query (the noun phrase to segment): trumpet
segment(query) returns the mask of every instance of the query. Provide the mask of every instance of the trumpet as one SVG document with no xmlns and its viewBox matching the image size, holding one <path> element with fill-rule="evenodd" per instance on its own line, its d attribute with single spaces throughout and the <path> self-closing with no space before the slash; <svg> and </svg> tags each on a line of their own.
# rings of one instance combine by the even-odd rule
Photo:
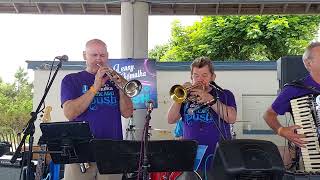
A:
<svg viewBox="0 0 320 180">
<path fill-rule="evenodd" d="M 187 87 L 181 86 L 183 85 L 175 85 L 171 87 L 169 92 L 171 99 L 173 99 L 175 102 L 180 103 L 187 101 L 190 101 L 195 102 L 197 97 L 193 96 L 190 95 L 190 91 L 193 89 L 205 89 L 205 87 L 203 83 L 200 82 L 196 84 L 191 86 Z M 191 85 L 191 83 L 187 83 L 189 84 Z"/>
<path fill-rule="evenodd" d="M 106 74 L 114 83 L 117 87 L 119 89 L 125 94 L 129 97 L 131 98 L 137 95 L 141 92 L 142 86 L 141 82 L 137 80 L 131 80 L 129 81 L 127 80 L 121 75 L 110 67 L 106 67 L 108 68 Z M 98 63 L 97 66 L 101 67 L 100 63 L 99 65 Z M 118 81 L 113 81 L 116 80 Z"/>
</svg>

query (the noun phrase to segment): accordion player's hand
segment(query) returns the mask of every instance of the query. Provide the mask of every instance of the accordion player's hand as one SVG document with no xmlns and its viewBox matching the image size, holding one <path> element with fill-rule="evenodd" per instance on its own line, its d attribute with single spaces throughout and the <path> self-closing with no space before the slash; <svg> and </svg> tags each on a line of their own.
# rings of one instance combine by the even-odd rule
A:
<svg viewBox="0 0 320 180">
<path fill-rule="evenodd" d="M 279 135 L 287 139 L 295 144 L 300 147 L 305 147 L 305 145 L 307 142 L 300 138 L 305 138 L 305 135 L 303 134 L 297 134 L 297 129 L 300 129 L 301 127 L 297 125 L 292 125 L 294 126 L 285 127 L 281 127 L 281 130 L 279 127 L 278 134 Z"/>
</svg>

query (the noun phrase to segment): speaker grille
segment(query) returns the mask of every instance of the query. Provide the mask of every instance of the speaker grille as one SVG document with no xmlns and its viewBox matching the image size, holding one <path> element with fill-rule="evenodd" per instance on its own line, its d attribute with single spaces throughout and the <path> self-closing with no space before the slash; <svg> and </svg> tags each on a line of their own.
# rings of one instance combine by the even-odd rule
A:
<svg viewBox="0 0 320 180">
<path fill-rule="evenodd" d="M 237 180 L 273 180 L 273 175 L 270 173 L 263 172 L 259 172 L 256 174 L 253 172 L 249 172 L 251 173 L 244 173 L 239 175 L 236 179 Z"/>
<path fill-rule="evenodd" d="M 272 167 L 268 159 L 268 154 L 264 151 L 260 149 L 256 148 L 257 149 L 252 149 L 252 147 L 247 147 L 248 149 L 241 149 L 243 156 L 243 158 L 246 168 L 251 169 L 268 169 L 272 168 Z M 247 146 L 243 146 L 245 147 Z"/>
<path fill-rule="evenodd" d="M 236 140 L 232 140 L 222 141 L 218 143 L 215 150 L 215 154 L 213 159 L 211 168 L 209 171 L 210 175 L 216 180 L 282 180 L 283 175 L 285 170 L 284 167 L 283 162 L 278 149 L 276 145 L 269 141 L 258 140 L 248 139 L 238 139 Z"/>
</svg>

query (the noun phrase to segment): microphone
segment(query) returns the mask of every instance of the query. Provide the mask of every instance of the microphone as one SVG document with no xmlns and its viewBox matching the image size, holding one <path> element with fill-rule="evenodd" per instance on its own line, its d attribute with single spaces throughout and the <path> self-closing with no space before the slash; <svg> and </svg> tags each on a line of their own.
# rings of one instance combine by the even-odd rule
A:
<svg viewBox="0 0 320 180">
<path fill-rule="evenodd" d="M 68 61 L 68 56 L 67 55 L 64 55 L 60 56 L 56 56 L 55 59 L 57 59 L 61 61 L 65 61 L 64 62 Z"/>
<path fill-rule="evenodd" d="M 222 88 L 215 83 L 214 81 L 210 81 L 209 85 L 214 88 L 218 90 L 219 91 L 223 92 L 224 91 L 223 88 Z"/>
<path fill-rule="evenodd" d="M 217 100 L 217 98 L 215 97 L 210 101 L 194 108 L 189 108 L 187 111 L 189 115 L 194 115 L 195 112 L 202 109 L 207 108 L 215 104 Z"/>
<path fill-rule="evenodd" d="M 154 108 L 154 104 L 153 100 L 149 99 L 151 100 L 149 100 L 145 103 L 147 110 L 147 112 L 152 112 L 153 108 Z"/>
</svg>

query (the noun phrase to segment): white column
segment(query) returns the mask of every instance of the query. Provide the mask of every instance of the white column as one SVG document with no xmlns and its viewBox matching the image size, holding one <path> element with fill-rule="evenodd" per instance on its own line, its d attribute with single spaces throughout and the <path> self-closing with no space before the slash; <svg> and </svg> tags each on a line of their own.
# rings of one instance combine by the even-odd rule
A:
<svg viewBox="0 0 320 180">
<path fill-rule="evenodd" d="M 148 15 L 149 7 L 148 3 L 144 2 L 138 2 L 132 1 L 130 2 L 121 2 L 121 54 L 122 58 L 146 58 L 148 54 Z M 129 132 L 129 138 L 127 139 L 132 139 L 141 140 L 142 134 L 142 130 L 144 126 L 146 113 L 145 109 L 134 110 L 134 115 L 132 121 L 133 125 L 135 125 L 136 131 L 133 133 Z M 122 119 L 123 129 L 123 133 L 125 139 L 126 137 L 126 131 L 128 123 L 128 119 Z M 134 134 L 134 138 L 133 139 L 132 134 Z"/>
<path fill-rule="evenodd" d="M 148 12 L 149 8 L 148 3 L 144 2 L 133 2 L 135 3 L 127 2 L 122 2 L 121 5 L 121 54 L 122 58 L 146 58 L 148 51 Z"/>
</svg>

